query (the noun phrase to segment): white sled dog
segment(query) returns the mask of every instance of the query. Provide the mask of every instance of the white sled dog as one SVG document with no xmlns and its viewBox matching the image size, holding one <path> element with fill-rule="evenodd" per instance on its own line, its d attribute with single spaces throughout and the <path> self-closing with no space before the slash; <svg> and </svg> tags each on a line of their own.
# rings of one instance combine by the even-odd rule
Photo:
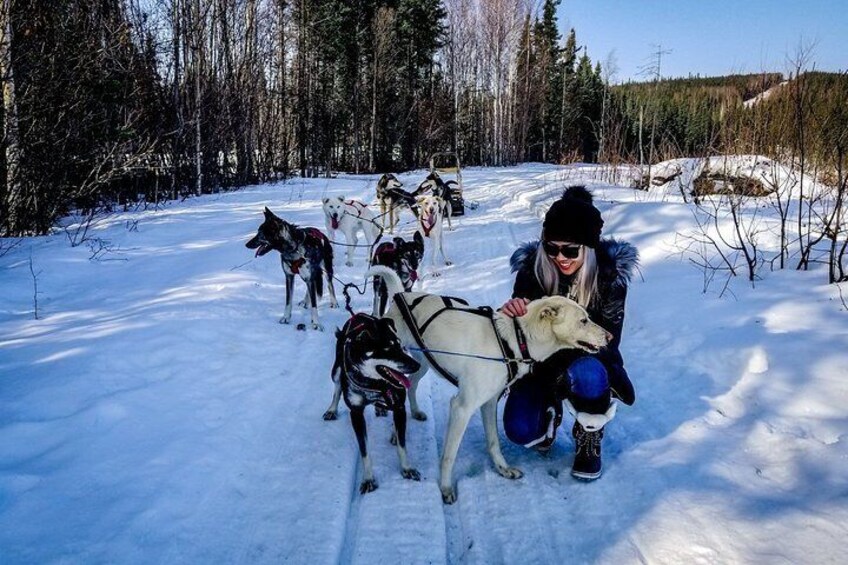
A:
<svg viewBox="0 0 848 565">
<path fill-rule="evenodd" d="M 353 266 L 353 253 L 358 241 L 358 232 L 363 231 L 368 246 L 370 247 L 379 235 L 380 229 L 375 220 L 375 215 L 364 203 L 354 200 L 347 200 L 342 196 L 323 198 L 323 205 L 327 230 L 330 241 L 335 241 L 335 233 L 338 229 L 344 234 L 347 245 L 346 250 L 346 266 Z"/>
<path fill-rule="evenodd" d="M 446 256 L 444 249 L 443 226 L 445 208 L 444 202 L 440 197 L 429 196 L 418 196 L 416 200 L 418 204 L 419 213 L 418 220 L 418 230 L 425 238 L 429 238 L 431 242 L 431 263 L 433 276 L 440 276 L 439 272 L 436 268 L 436 254 L 440 254 L 445 265 L 449 266 L 453 264 Z"/>
<path fill-rule="evenodd" d="M 445 504 L 455 503 L 457 495 L 452 482 L 452 470 L 460 443 L 473 413 L 480 408 L 485 431 L 489 453 L 498 473 L 507 478 L 516 479 L 523 475 L 519 469 L 509 466 L 501 452 L 496 422 L 498 397 L 512 381 L 527 375 L 531 362 L 542 361 L 560 349 L 575 348 L 595 354 L 613 338 L 607 331 L 590 320 L 586 311 L 574 301 L 561 296 L 548 297 L 530 302 L 527 307 L 527 314 L 518 318 L 510 318 L 498 312 L 453 306 L 457 299 L 415 292 L 404 292 L 400 279 L 391 269 L 377 265 L 370 269 L 366 276 L 381 276 L 387 284 L 391 305 L 385 316 L 393 321 L 403 345 L 410 349 L 421 368 L 410 376 L 409 400 L 413 415 L 420 419 L 427 417 L 418 410 L 415 394 L 418 382 L 430 367 L 433 359 L 439 372 L 458 387 L 458 393 L 451 399 L 448 425 L 440 467 L 439 485 Z M 523 356 L 525 362 L 507 364 L 505 357 Z M 420 342 L 429 351 L 426 355 L 420 351 Z"/>
</svg>

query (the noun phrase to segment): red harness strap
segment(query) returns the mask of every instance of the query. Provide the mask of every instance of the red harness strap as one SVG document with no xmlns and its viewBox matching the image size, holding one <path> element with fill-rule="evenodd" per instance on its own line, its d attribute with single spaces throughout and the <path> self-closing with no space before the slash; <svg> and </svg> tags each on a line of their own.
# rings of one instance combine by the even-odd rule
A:
<svg viewBox="0 0 848 565">
<path fill-rule="evenodd" d="M 421 222 L 422 228 L 424 232 L 425 237 L 429 237 L 431 230 L 435 227 L 436 223 L 434 215 L 428 216 L 428 222 Z"/>
<path fill-rule="evenodd" d="M 302 257 L 301 258 L 297 260 L 290 263 L 290 267 L 294 275 L 295 274 L 299 274 L 300 267 L 305 263 L 305 259 L 306 258 Z"/>
</svg>

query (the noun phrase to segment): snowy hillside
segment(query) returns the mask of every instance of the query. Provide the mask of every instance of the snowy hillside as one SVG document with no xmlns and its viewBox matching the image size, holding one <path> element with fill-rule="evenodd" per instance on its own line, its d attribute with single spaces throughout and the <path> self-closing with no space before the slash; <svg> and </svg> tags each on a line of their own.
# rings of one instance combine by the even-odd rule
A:
<svg viewBox="0 0 848 565">
<path fill-rule="evenodd" d="M 638 396 L 634 407 L 621 407 L 605 433 L 603 478 L 590 484 L 577 482 L 569 474 L 573 448 L 566 423 L 548 457 L 502 440 L 505 458 L 526 473 L 519 481 L 504 480 L 490 465 L 479 415 L 472 419 L 454 469 L 459 501 L 444 507 L 436 483 L 452 386 L 431 374 L 423 380 L 418 395 L 429 420 L 409 422 L 408 448 L 411 461 L 422 473 L 421 483 L 402 479 L 390 437 L 390 421 L 368 413 L 370 448 L 380 489 L 362 497 L 358 490 L 360 462 L 345 407 L 338 422 L 321 420 L 331 397 L 332 329 L 343 324 L 347 313 L 320 305 L 325 332 L 301 331 L 276 323 L 283 311 L 284 283 L 276 252 L 256 259 L 244 245 L 261 221 L 263 205 L 294 223 L 325 228 L 319 199 L 328 194 L 372 200 L 376 176 L 297 181 L 173 203 L 161 210 L 119 214 L 98 225 L 92 234 L 110 247 L 94 261 L 87 246 L 70 248 L 64 235 L 26 239 L 0 261 L 0 563 L 618 563 L 841 563 L 848 548 L 848 318 L 837 291 L 820 272 L 774 271 L 753 289 L 741 278 L 732 282 L 733 294 L 703 293 L 703 275 L 677 253 L 674 234 L 693 228 L 693 214 L 674 191 L 646 192 L 594 183 L 594 168 L 527 165 L 518 168 L 465 170 L 466 197 L 480 203 L 445 234 L 446 252 L 455 264 L 420 282 L 423 291 L 461 296 L 473 304 L 500 306 L 512 290 L 508 257 L 519 243 L 539 236 L 540 218 L 567 181 L 588 180 L 606 221 L 603 233 L 632 242 L 641 251 L 642 267 L 629 292 L 622 352 Z M 337 260 L 337 275 L 345 281 L 361 281 L 367 258 L 361 249 L 352 268 Z M 370 311 L 370 295 L 353 297 L 356 309 Z M 424 179 L 420 171 L 400 177 L 410 187 Z M 308 312 L 296 307 L 293 322 L 308 322 Z M 33 319 L 35 279 L 40 320 Z M 413 233 L 406 214 L 403 234 Z"/>
</svg>

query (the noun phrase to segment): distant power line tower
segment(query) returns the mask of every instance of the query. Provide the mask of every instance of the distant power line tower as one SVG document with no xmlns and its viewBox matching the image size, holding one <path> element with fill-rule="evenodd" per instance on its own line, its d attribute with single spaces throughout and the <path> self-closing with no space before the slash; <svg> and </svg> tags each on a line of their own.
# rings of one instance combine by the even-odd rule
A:
<svg viewBox="0 0 848 565">
<path fill-rule="evenodd" d="M 650 54 L 647 62 L 639 67 L 639 75 L 650 78 L 654 83 L 654 95 L 657 94 L 658 86 L 661 76 L 662 62 L 663 56 L 671 54 L 673 50 L 667 49 L 663 50 L 662 45 L 652 44 L 654 51 Z M 656 100 L 653 100 L 652 107 L 653 111 L 651 115 L 651 128 L 648 163 L 648 179 L 646 189 L 650 188 L 652 181 L 652 175 L 651 168 L 654 160 L 655 134 L 657 106 Z M 642 134 L 644 122 L 644 111 L 645 103 L 640 104 L 639 117 L 639 138 L 640 170 L 644 165 L 644 147 Z"/>
</svg>

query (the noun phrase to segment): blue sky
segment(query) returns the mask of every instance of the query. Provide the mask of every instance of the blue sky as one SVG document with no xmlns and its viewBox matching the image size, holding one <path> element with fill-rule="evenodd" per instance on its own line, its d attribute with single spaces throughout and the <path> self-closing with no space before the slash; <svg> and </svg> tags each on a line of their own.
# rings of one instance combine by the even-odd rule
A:
<svg viewBox="0 0 848 565">
<path fill-rule="evenodd" d="M 612 51 L 619 66 L 616 81 L 639 80 L 640 67 L 645 65 L 659 45 L 672 52 L 663 56 L 662 73 L 663 77 L 695 75 L 708 76 L 766 71 L 788 71 L 787 55 L 793 53 L 800 43 L 815 44 L 813 59 L 818 70 L 833 71 L 848 69 L 848 0 L 804 0 L 788 1 L 746 0 L 742 1 L 720 0 L 707 1 L 689 0 L 668 1 L 650 0 L 564 0 L 558 9 L 559 25 L 564 37 L 571 27 L 575 28 L 579 45 L 586 45 L 591 59 L 603 62 Z"/>
</svg>

